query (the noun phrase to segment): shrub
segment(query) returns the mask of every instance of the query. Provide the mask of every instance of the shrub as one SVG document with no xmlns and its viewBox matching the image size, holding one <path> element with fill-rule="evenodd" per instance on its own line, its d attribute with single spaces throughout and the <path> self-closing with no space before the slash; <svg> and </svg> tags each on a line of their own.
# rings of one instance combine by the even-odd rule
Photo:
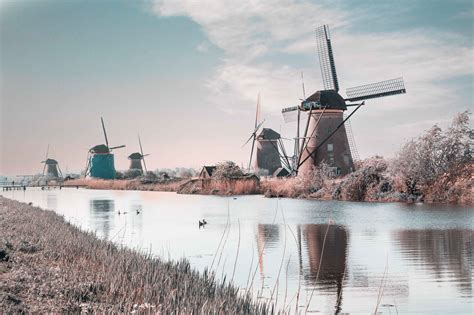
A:
<svg viewBox="0 0 474 315">
<path fill-rule="evenodd" d="M 175 178 L 191 178 L 197 176 L 197 172 L 198 173 L 195 169 L 191 168 L 178 167 L 176 168 L 169 168 L 157 169 L 155 172 L 156 175 L 164 179 Z"/>
<path fill-rule="evenodd" d="M 125 172 L 124 170 L 122 179 L 132 179 L 140 177 L 142 175 L 142 171 L 137 169 L 131 169 L 126 171 Z"/>
<path fill-rule="evenodd" d="M 225 161 L 217 164 L 215 169 L 212 175 L 212 178 L 217 179 L 235 178 L 242 177 L 244 174 L 240 167 L 233 162 L 231 161 Z"/>
<path fill-rule="evenodd" d="M 386 193 L 392 185 L 387 180 L 384 175 L 388 168 L 388 162 L 380 156 L 376 156 L 362 161 L 356 171 L 346 176 L 342 184 L 342 193 L 345 199 L 359 201 L 370 199 L 377 199 L 377 193 L 384 189 Z"/>
</svg>

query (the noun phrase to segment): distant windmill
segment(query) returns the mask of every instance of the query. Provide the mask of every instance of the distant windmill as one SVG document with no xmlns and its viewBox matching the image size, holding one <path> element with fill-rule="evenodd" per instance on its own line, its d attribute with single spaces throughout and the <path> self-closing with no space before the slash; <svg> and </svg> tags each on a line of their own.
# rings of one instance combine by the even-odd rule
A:
<svg viewBox="0 0 474 315">
<path fill-rule="evenodd" d="M 114 155 L 112 154 L 112 150 L 125 147 L 125 145 L 122 145 L 113 147 L 109 147 L 109 145 L 106 131 L 103 118 L 101 116 L 101 122 L 105 140 L 105 144 L 100 144 L 93 147 L 89 150 L 88 163 L 86 169 L 85 175 L 96 178 L 109 179 L 114 179 L 116 174 L 114 163 Z"/>
<path fill-rule="evenodd" d="M 49 146 L 48 144 L 45 160 L 40 163 L 44 163 L 44 165 L 42 175 L 44 177 L 46 173 L 46 177 L 53 178 L 58 178 L 62 177 L 62 173 L 59 167 L 59 166 L 58 162 L 54 159 L 50 159 L 49 156 Z"/>
<path fill-rule="evenodd" d="M 268 172 L 268 175 L 273 175 L 276 171 L 282 167 L 282 161 L 286 168 L 290 168 L 290 164 L 289 160 L 285 158 L 286 156 L 283 143 L 280 134 L 272 129 L 268 128 L 263 128 L 259 135 L 258 135 L 256 139 L 257 143 L 257 149 L 255 162 L 254 167 L 255 170 L 259 171 L 263 170 Z M 280 151 L 284 153 L 285 154 L 281 154 Z"/>
<path fill-rule="evenodd" d="M 257 103 L 256 113 L 255 120 L 255 124 L 254 129 L 251 134 L 247 141 L 245 142 L 243 146 L 245 146 L 251 140 L 252 140 L 252 144 L 249 162 L 248 167 L 249 172 L 251 168 L 253 154 L 255 143 L 257 137 L 257 133 L 260 128 L 263 124 L 265 120 L 264 120 L 260 122 L 260 94 L 258 94 Z"/>
<path fill-rule="evenodd" d="M 150 154 L 145 154 L 144 155 L 140 137 L 138 134 L 138 140 L 140 148 L 140 152 L 135 152 L 129 155 L 128 158 L 130 161 L 130 165 L 129 169 L 132 170 L 139 170 L 143 173 L 143 168 L 146 170 L 144 174 L 147 174 L 147 170 L 146 166 L 145 159 L 144 157 L 149 155 Z M 143 162 L 143 166 L 142 168 L 142 160 Z"/>
<path fill-rule="evenodd" d="M 293 171 L 306 170 L 323 162 L 327 163 L 334 168 L 337 174 L 346 174 L 354 169 L 353 158 L 356 154 L 355 146 L 349 142 L 345 124 L 352 115 L 363 105 L 365 100 L 387 96 L 406 93 L 403 78 L 398 78 L 346 89 L 347 98 L 343 98 L 338 92 L 339 86 L 329 32 L 329 28 L 326 24 L 316 29 L 316 36 L 318 47 L 321 70 L 324 86 L 324 90 L 317 91 L 307 98 L 303 99 L 300 105 L 283 109 L 282 113 L 286 122 L 294 120 L 297 113 L 298 126 L 297 137 L 299 152 Z M 303 138 L 299 137 L 299 111 L 309 112 Z M 342 114 L 351 106 L 356 106 L 354 110 L 346 117 Z M 361 101 L 361 103 L 352 103 Z"/>
<path fill-rule="evenodd" d="M 269 175 L 271 175 L 284 164 L 286 168 L 290 169 L 291 167 L 290 163 L 286 155 L 285 148 L 282 142 L 282 139 L 279 133 L 269 128 L 263 128 L 261 132 L 258 133 L 265 120 L 260 121 L 261 102 L 260 93 L 258 96 L 255 123 L 254 129 L 249 138 L 244 145 L 244 146 L 252 140 L 252 145 L 248 169 L 250 171 L 252 165 L 254 148 L 257 141 L 257 148 L 256 157 L 254 165 L 254 171 L 267 171 Z"/>
</svg>

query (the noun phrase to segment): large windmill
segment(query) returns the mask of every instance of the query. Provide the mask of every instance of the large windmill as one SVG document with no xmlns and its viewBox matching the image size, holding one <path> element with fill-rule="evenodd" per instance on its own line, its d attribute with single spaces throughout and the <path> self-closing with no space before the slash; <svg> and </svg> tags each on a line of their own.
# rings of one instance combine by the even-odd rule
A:
<svg viewBox="0 0 474 315">
<path fill-rule="evenodd" d="M 42 173 L 42 177 L 54 178 L 54 179 L 62 177 L 62 173 L 58 163 L 57 160 L 49 158 L 49 146 L 48 144 L 45 160 L 40 163 L 43 163 L 44 165 Z"/>
<path fill-rule="evenodd" d="M 346 131 L 345 124 L 349 119 L 361 106 L 365 104 L 365 100 L 387 96 L 406 93 L 402 77 L 346 89 L 347 98 L 343 98 L 339 93 L 339 85 L 335 65 L 328 26 L 324 25 L 316 29 L 316 38 L 318 46 L 319 58 L 324 89 L 317 91 L 308 98 L 304 98 L 299 106 L 284 108 L 282 112 L 286 122 L 296 119 L 298 120 L 297 143 L 298 153 L 294 167 L 295 172 L 307 170 L 313 166 L 325 162 L 334 168 L 337 174 L 345 174 L 354 170 L 353 155 Z M 301 110 L 307 112 L 308 116 L 303 137 L 299 138 L 299 114 Z M 356 108 L 346 117 L 342 114 L 351 106 Z"/>
<path fill-rule="evenodd" d="M 138 134 L 138 139 L 140 150 L 140 152 L 135 152 L 129 155 L 128 158 L 130 161 L 130 165 L 129 169 L 132 170 L 138 170 L 142 172 L 142 174 L 147 174 L 147 170 L 146 166 L 145 159 L 144 157 L 149 155 L 150 154 L 145 154 L 144 155 L 140 137 Z M 145 170 L 145 173 L 143 173 L 143 169 Z M 142 161 L 143 163 L 143 168 L 142 166 Z"/>
<path fill-rule="evenodd" d="M 105 144 L 100 144 L 93 147 L 89 150 L 88 161 L 86 169 L 85 176 L 88 176 L 96 178 L 109 179 L 114 179 L 116 175 L 116 172 L 114 164 L 114 156 L 112 153 L 113 150 L 125 147 L 125 145 L 122 145 L 113 147 L 109 147 L 109 145 L 106 131 L 103 118 L 101 117 L 102 128 L 105 140 Z"/>
</svg>

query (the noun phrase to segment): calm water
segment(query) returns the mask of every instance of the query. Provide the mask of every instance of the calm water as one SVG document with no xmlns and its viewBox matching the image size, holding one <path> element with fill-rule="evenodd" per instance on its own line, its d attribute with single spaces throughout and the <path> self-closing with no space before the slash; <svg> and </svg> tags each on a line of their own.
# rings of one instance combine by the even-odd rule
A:
<svg viewBox="0 0 474 315">
<path fill-rule="evenodd" d="M 422 205 L 312 201 L 283 199 L 267 199 L 260 196 L 225 197 L 180 195 L 174 193 L 62 189 L 54 191 L 28 190 L 24 192 L 1 192 L 5 196 L 56 211 L 84 229 L 96 232 L 98 236 L 131 247 L 153 253 L 166 259 L 177 259 L 185 257 L 199 270 L 212 267 L 221 278 L 232 279 L 244 291 L 248 286 L 261 299 L 273 298 L 280 306 L 290 305 L 292 314 L 296 307 L 296 294 L 299 290 L 298 308 L 302 313 L 308 303 L 310 312 L 331 313 L 373 313 L 380 291 L 382 295 L 379 310 L 385 314 L 423 313 L 436 314 L 471 314 L 473 310 L 473 263 L 474 209 L 465 207 Z M 198 227 L 198 221 L 204 217 L 209 223 L 204 229 Z M 135 209 L 142 209 L 138 215 Z"/>
</svg>

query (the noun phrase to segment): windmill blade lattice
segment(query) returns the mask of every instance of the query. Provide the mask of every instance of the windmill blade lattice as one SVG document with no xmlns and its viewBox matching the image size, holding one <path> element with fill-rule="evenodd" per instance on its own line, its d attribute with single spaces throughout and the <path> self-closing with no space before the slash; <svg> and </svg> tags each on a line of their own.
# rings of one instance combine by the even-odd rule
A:
<svg viewBox="0 0 474 315">
<path fill-rule="evenodd" d="M 298 106 L 292 106 L 294 107 L 289 107 L 282 109 L 282 113 L 285 124 L 286 123 L 292 122 L 297 120 L 298 118 Z"/>
<path fill-rule="evenodd" d="M 338 79 L 337 77 L 334 59 L 330 37 L 328 25 L 324 25 L 316 28 L 316 39 L 318 48 L 321 71 L 324 86 L 325 90 L 332 90 L 339 91 Z"/>
<path fill-rule="evenodd" d="M 406 92 L 403 79 L 402 77 L 393 79 L 365 85 L 349 88 L 346 91 L 347 96 L 347 100 L 352 102 L 357 101 L 388 96 L 407 93 Z"/>
</svg>

